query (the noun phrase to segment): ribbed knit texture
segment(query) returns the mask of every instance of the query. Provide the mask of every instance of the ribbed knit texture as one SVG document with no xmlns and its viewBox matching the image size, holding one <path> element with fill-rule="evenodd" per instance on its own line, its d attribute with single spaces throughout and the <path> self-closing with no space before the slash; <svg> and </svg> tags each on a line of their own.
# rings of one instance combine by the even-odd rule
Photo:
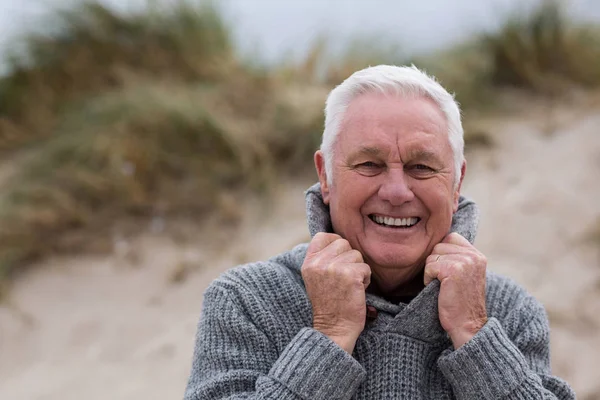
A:
<svg viewBox="0 0 600 400">
<path fill-rule="evenodd" d="M 514 282 L 493 273 L 488 273 L 486 298 L 489 321 L 473 339 L 457 350 L 453 349 L 451 341 L 440 325 L 437 310 L 439 281 L 432 282 L 409 304 L 392 304 L 377 296 L 367 293 L 367 303 L 378 309 L 378 318 L 366 325 L 351 356 L 322 334 L 312 328 L 312 311 L 299 271 L 306 253 L 306 243 L 267 261 L 249 264 L 232 269 L 213 282 L 206 291 L 197 335 L 192 369 L 185 395 L 186 400 L 209 399 L 338 400 L 348 399 L 574 399 L 575 395 L 566 383 L 550 374 L 548 321 L 543 306 Z M 310 234 L 331 230 L 328 210 L 321 200 L 319 185 L 314 185 L 307 193 L 307 212 Z M 451 230 L 460 233 L 472 242 L 475 236 L 478 215 L 476 204 L 462 197 Z"/>
</svg>

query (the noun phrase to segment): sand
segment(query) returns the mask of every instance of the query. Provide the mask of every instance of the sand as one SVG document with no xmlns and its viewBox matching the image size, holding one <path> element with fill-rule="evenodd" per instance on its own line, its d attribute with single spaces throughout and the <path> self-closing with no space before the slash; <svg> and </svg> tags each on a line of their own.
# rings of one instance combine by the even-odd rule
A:
<svg viewBox="0 0 600 400">
<path fill-rule="evenodd" d="M 303 192 L 309 181 L 293 181 L 274 189 L 273 202 L 267 207 L 258 207 L 255 197 L 240 203 L 240 224 L 226 227 L 214 218 L 202 226 L 186 226 L 185 235 L 174 235 L 172 227 L 182 222 L 156 221 L 146 233 L 116 241 L 113 254 L 53 257 L 38 264 L 16 281 L 8 302 L 0 305 L 0 400 L 182 399 L 190 366 L 194 337 L 204 288 L 221 272 L 239 263 L 266 258 L 309 238 L 304 218 Z M 554 373 L 568 380 L 584 400 L 600 399 L 600 372 L 595 362 L 600 353 L 600 284 L 599 245 L 584 242 L 585 234 L 600 216 L 600 139 L 596 130 L 600 123 L 599 109 L 576 105 L 536 109 L 533 115 L 488 118 L 477 125 L 495 138 L 496 146 L 468 152 L 468 171 L 463 193 L 475 199 L 482 209 L 482 220 L 476 244 L 488 258 L 490 269 L 515 278 L 546 305 L 552 325 L 552 358 Z"/>
</svg>

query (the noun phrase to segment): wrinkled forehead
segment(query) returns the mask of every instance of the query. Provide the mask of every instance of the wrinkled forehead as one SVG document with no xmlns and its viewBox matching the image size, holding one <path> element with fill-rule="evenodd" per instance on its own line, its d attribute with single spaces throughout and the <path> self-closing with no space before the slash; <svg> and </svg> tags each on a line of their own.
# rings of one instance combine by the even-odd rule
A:
<svg viewBox="0 0 600 400">
<path fill-rule="evenodd" d="M 410 148 L 410 152 L 418 152 L 423 154 L 436 153 L 442 150 L 452 152 L 449 141 L 447 120 L 445 115 L 436 102 L 425 96 L 412 95 L 402 96 L 379 93 L 368 93 L 360 96 L 351 101 L 341 122 L 336 145 L 338 150 L 358 150 L 375 155 L 387 147 L 400 145 Z"/>
</svg>

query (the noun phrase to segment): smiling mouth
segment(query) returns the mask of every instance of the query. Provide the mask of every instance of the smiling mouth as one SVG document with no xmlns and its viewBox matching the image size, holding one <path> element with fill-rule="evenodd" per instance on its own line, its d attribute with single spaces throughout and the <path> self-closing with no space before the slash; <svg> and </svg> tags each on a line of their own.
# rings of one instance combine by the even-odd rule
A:
<svg viewBox="0 0 600 400">
<path fill-rule="evenodd" d="M 387 227 L 396 228 L 409 228 L 415 225 L 420 221 L 420 217 L 397 218 L 381 216 L 379 215 L 372 214 L 368 216 L 372 221 L 379 225 Z"/>
</svg>

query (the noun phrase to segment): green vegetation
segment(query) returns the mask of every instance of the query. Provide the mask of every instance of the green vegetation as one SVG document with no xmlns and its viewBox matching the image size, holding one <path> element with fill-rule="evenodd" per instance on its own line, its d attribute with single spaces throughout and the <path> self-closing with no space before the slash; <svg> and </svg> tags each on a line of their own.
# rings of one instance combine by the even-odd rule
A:
<svg viewBox="0 0 600 400">
<path fill-rule="evenodd" d="M 510 85 L 538 90 L 552 89 L 551 85 L 562 82 L 576 83 L 596 86 L 600 84 L 600 51 L 599 32 L 596 26 L 573 25 L 569 23 L 559 2 L 550 0 L 544 3 L 530 15 L 524 18 L 515 17 L 507 22 L 498 35 L 485 37 L 484 44 L 489 50 L 492 60 L 490 75 L 491 82 L 496 85 Z"/>
<path fill-rule="evenodd" d="M 62 239 L 70 232 L 102 231 L 107 225 L 125 216 L 148 216 L 159 210 L 164 214 L 188 213 L 200 217 L 207 211 L 216 208 L 223 192 L 266 188 L 275 170 L 289 174 L 301 170 L 319 143 L 322 122 L 320 114 L 325 92 L 318 90 L 292 90 L 293 84 L 282 88 L 268 74 L 245 65 L 236 57 L 229 35 L 230 29 L 213 6 L 181 3 L 166 10 L 150 9 L 138 15 L 120 15 L 98 4 L 87 3 L 72 10 L 58 13 L 59 26 L 53 35 L 28 37 L 25 56 L 11 59 L 10 73 L 0 81 L 0 149 L 5 155 L 22 153 L 27 156 L 17 160 L 16 174 L 3 182 L 0 198 L 0 280 L 31 258 L 68 247 Z"/>
<path fill-rule="evenodd" d="M 493 100 L 499 89 L 510 88 L 525 90 L 542 95 L 557 95 L 570 86 L 581 86 L 588 89 L 600 85 L 600 28 L 596 25 L 577 24 L 568 19 L 561 2 L 557 0 L 547 0 L 528 13 L 510 15 L 499 31 L 483 34 L 470 42 L 455 47 L 445 52 L 416 61 L 439 78 L 444 85 L 457 94 L 457 98 L 466 109 L 478 109 L 498 106 Z"/>
<path fill-rule="evenodd" d="M 405 57 L 392 45 L 373 49 L 365 39 L 354 43 L 332 60 L 325 40 L 318 41 L 303 62 L 269 68 L 250 65 L 237 52 L 231 38 L 231 28 L 214 5 L 181 2 L 165 8 L 154 5 L 136 14 L 120 14 L 92 1 L 55 14 L 54 29 L 45 35 L 31 35 L 24 40 L 24 51 L 9 56 L 9 74 L 0 79 L 0 154 L 8 156 L 15 173 L 4 179 L 0 173 L 0 281 L 15 272 L 31 258 L 67 248 L 63 239 L 73 232 L 107 232 L 106 227 L 124 217 L 148 217 L 158 210 L 167 215 L 190 213 L 198 218 L 218 206 L 223 192 L 266 189 L 276 176 L 297 174 L 310 169 L 312 154 L 320 142 L 323 102 L 329 89 L 357 69 L 377 63 L 401 63 Z M 438 77 L 470 112 L 490 105 L 490 92 L 510 85 L 543 94 L 568 84 L 591 86 L 600 84 L 600 51 L 596 27 L 578 26 L 567 21 L 557 3 L 543 6 L 526 18 L 509 19 L 502 30 L 444 52 L 412 61 Z"/>
<path fill-rule="evenodd" d="M 87 2 L 71 10 L 56 11 L 55 29 L 46 35 L 33 35 L 26 38 L 24 54 L 19 53 L 9 56 L 10 75 L 0 82 L 0 117 L 3 123 L 0 130 L 0 149 L 12 148 L 35 137 L 50 135 L 63 107 L 71 102 L 87 99 L 97 93 L 124 86 L 133 79 L 162 80 L 179 83 L 194 81 L 223 81 L 237 69 L 230 37 L 230 31 L 214 7 L 205 5 L 195 7 L 183 2 L 165 10 L 149 8 L 144 14 L 122 16 L 95 2 Z"/>
</svg>

